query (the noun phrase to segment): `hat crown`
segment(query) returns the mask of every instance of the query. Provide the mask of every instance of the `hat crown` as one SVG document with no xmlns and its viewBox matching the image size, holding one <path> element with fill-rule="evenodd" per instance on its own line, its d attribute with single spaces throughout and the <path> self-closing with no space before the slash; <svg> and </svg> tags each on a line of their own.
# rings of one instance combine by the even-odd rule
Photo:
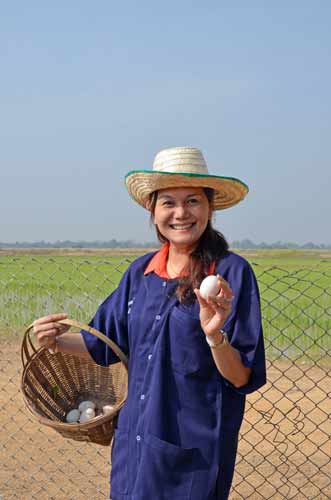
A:
<svg viewBox="0 0 331 500">
<path fill-rule="evenodd" d="M 188 147 L 175 147 L 161 150 L 156 156 L 153 165 L 153 170 L 156 171 L 174 173 L 181 173 L 208 174 L 208 168 L 202 153 L 199 149 Z"/>
</svg>

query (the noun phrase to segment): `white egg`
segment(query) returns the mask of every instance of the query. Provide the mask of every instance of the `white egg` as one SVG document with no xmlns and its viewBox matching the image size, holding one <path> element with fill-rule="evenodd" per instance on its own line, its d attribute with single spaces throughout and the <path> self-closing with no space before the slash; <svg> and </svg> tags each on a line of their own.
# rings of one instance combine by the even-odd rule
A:
<svg viewBox="0 0 331 500">
<path fill-rule="evenodd" d="M 96 415 L 95 410 L 91 408 L 87 408 L 89 409 L 86 409 L 84 413 L 85 413 L 86 417 L 88 417 L 90 419 L 95 417 Z"/>
<path fill-rule="evenodd" d="M 220 288 L 218 284 L 218 280 L 217 276 L 213 275 L 210 275 L 205 278 L 202 282 L 200 286 L 200 290 L 199 290 L 202 297 L 206 300 L 207 300 L 209 296 L 216 296 L 219 292 Z"/>
<path fill-rule="evenodd" d="M 87 408 L 87 409 L 83 411 L 80 415 L 79 420 L 80 423 L 83 423 L 88 421 L 94 418 L 95 416 L 95 412 L 93 408 Z"/>
<path fill-rule="evenodd" d="M 96 406 L 94 402 L 90 401 L 84 401 L 80 403 L 78 407 L 79 411 L 82 412 L 89 408 L 90 408 L 94 410 Z"/>
<path fill-rule="evenodd" d="M 102 409 L 103 414 L 106 415 L 107 415 L 113 412 L 115 407 L 111 405 L 107 404 L 109 405 L 104 405 Z"/>
<path fill-rule="evenodd" d="M 74 409 L 70 411 L 69 411 L 67 415 L 66 416 L 66 421 L 69 423 L 73 423 L 78 422 L 80 416 L 80 412 L 78 409 Z"/>
</svg>

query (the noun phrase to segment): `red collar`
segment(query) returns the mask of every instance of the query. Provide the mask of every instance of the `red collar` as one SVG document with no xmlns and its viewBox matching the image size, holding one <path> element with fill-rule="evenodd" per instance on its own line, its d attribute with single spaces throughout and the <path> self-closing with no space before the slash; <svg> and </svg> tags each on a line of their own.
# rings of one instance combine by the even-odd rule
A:
<svg viewBox="0 0 331 500">
<path fill-rule="evenodd" d="M 165 243 L 161 248 L 152 258 L 144 272 L 144 276 L 151 272 L 153 272 L 162 278 L 167 279 L 171 279 L 167 272 L 167 261 L 169 250 L 169 243 Z M 208 275 L 214 274 L 215 270 L 215 262 L 212 262 L 209 267 Z"/>
</svg>

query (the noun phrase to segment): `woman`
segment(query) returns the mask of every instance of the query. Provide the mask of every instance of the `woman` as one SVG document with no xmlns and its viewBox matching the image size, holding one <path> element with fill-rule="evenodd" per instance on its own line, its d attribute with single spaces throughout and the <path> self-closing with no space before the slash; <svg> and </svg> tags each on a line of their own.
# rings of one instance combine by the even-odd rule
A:
<svg viewBox="0 0 331 500">
<path fill-rule="evenodd" d="M 149 210 L 159 238 L 163 245 L 159 251 L 142 256 L 133 262 L 123 276 L 117 289 L 101 305 L 90 324 L 113 339 L 129 357 L 129 387 L 127 400 L 119 415 L 112 452 L 111 493 L 113 500 L 181 499 L 206 500 L 228 498 L 233 475 L 239 431 L 244 414 L 245 396 L 265 384 L 265 362 L 258 289 L 251 266 L 241 257 L 229 251 L 225 238 L 212 228 L 211 219 L 214 210 L 227 208 L 239 202 L 248 192 L 247 186 L 237 179 L 210 175 L 201 152 L 193 148 L 172 148 L 160 152 L 156 157 L 152 171 L 131 171 L 126 177 L 127 189 L 134 200 Z M 102 341 L 82 330 L 81 335 L 66 333 L 67 328 L 56 322 L 66 317 L 63 313 L 37 319 L 33 325 L 40 344 L 57 351 L 69 352 L 79 356 L 92 357 L 97 364 L 106 365 L 116 361 L 116 357 Z M 216 296 L 205 299 L 199 293 L 200 282 L 209 274 L 217 274 L 220 291 Z"/>
</svg>

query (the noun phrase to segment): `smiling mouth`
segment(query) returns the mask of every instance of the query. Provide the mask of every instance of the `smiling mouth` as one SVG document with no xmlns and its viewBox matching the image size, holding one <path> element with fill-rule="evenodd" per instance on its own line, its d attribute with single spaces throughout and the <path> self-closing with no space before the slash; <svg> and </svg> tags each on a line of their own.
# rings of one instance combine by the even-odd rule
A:
<svg viewBox="0 0 331 500">
<path fill-rule="evenodd" d="M 192 228 L 195 224 L 196 223 L 192 223 L 183 225 L 175 224 L 170 224 L 170 227 L 175 230 L 188 230 Z"/>
</svg>

